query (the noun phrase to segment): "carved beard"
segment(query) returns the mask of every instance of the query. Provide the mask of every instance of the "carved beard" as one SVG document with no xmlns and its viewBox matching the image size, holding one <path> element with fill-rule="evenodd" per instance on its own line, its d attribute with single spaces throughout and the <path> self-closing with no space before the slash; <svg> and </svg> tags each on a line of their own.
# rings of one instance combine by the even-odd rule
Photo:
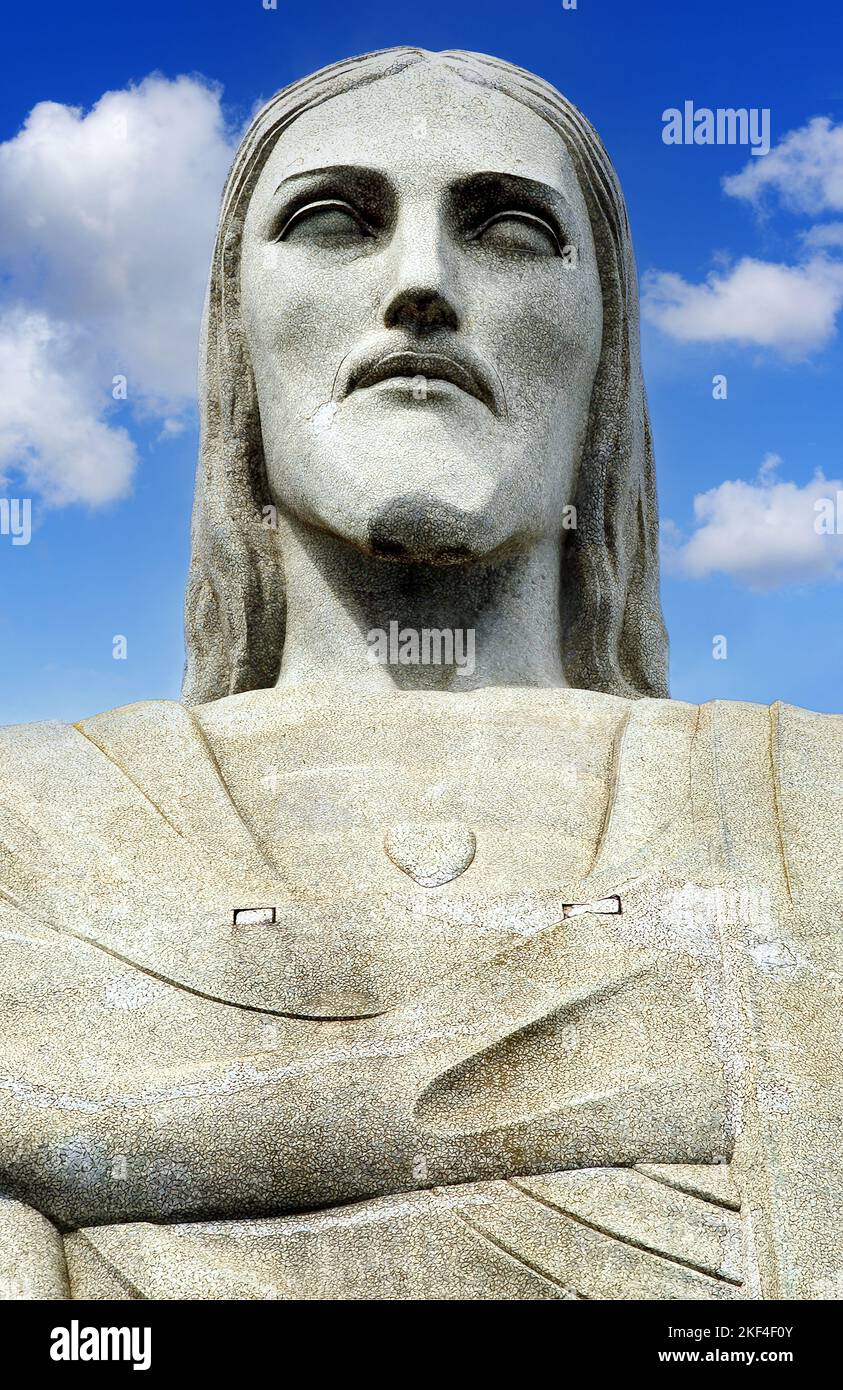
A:
<svg viewBox="0 0 843 1390">
<path fill-rule="evenodd" d="M 482 551 L 470 542 L 470 518 L 459 508 L 432 499 L 422 494 L 412 494 L 390 502 L 377 513 L 368 527 L 368 545 L 372 553 L 379 558 L 435 565 L 450 565 L 480 559 Z"/>
</svg>

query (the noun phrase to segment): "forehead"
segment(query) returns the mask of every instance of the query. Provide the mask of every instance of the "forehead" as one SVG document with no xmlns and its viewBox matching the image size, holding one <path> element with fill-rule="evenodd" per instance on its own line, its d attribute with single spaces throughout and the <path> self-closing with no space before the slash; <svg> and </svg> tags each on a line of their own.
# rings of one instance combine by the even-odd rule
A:
<svg viewBox="0 0 843 1390">
<path fill-rule="evenodd" d="M 579 190 L 573 164 L 561 137 L 543 119 L 507 94 L 468 83 L 442 64 L 427 62 L 332 98 L 298 118 L 279 139 L 262 174 L 258 188 L 272 186 L 293 173 L 340 164 L 376 168 L 400 182 L 436 185 L 480 171 L 510 173 L 551 185 L 577 203 Z"/>
</svg>

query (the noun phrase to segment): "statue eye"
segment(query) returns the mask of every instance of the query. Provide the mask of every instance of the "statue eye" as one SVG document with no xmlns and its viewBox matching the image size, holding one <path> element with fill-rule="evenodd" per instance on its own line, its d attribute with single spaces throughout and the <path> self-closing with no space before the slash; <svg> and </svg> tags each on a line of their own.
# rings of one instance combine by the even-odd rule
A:
<svg viewBox="0 0 843 1390">
<path fill-rule="evenodd" d="M 562 256 L 562 248 L 559 237 L 554 227 L 539 215 L 523 210 L 506 210 L 495 214 L 470 234 L 470 239 L 480 241 L 483 245 L 508 254 L 529 254 L 539 256 Z"/>
<path fill-rule="evenodd" d="M 275 240 L 279 242 L 291 240 L 308 239 L 327 246 L 333 244 L 346 244 L 374 236 L 374 229 L 352 205 L 338 199 L 325 199 L 308 204 L 296 210 L 287 218 Z"/>
</svg>

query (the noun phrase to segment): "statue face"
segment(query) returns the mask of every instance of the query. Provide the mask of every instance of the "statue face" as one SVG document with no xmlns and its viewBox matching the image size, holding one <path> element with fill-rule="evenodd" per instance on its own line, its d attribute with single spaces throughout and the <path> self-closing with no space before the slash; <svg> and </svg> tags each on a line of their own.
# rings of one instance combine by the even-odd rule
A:
<svg viewBox="0 0 843 1390">
<path fill-rule="evenodd" d="M 299 118 L 276 143 L 251 199 L 244 230 L 241 278 L 244 329 L 256 383 L 270 491 L 277 506 L 374 554 L 415 561 L 450 563 L 560 534 L 564 505 L 571 500 L 601 343 L 602 300 L 589 218 L 570 157 L 561 139 L 542 119 L 503 93 L 473 86 L 436 64 L 425 63 L 333 99 Z"/>
</svg>

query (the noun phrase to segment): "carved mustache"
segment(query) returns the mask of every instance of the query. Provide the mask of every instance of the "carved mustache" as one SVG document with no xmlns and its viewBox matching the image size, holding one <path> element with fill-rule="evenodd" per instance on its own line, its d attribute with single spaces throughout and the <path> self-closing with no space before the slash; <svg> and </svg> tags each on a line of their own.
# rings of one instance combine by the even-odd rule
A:
<svg viewBox="0 0 843 1390">
<path fill-rule="evenodd" d="M 343 365 L 338 375 L 338 394 L 341 399 L 360 389 L 364 389 L 393 378 L 409 378 L 420 377 L 447 381 L 480 401 L 496 415 L 501 414 L 504 404 L 503 392 L 496 382 L 492 373 L 472 351 L 463 348 L 458 352 L 409 348 L 388 347 L 352 355 Z"/>
</svg>

